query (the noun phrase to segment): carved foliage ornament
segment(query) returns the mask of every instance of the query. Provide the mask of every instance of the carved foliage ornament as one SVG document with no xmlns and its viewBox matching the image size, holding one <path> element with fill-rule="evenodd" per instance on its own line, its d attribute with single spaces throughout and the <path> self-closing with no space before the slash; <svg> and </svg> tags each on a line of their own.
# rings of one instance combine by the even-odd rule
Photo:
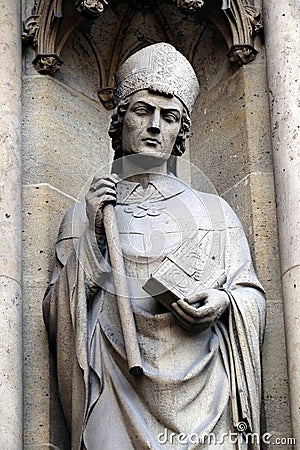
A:
<svg viewBox="0 0 300 450">
<path fill-rule="evenodd" d="M 262 16 L 260 12 L 256 7 L 247 5 L 249 6 L 245 6 L 245 10 L 250 24 L 249 31 L 252 37 L 253 36 L 260 32 L 263 28 Z"/>
<path fill-rule="evenodd" d="M 37 71 L 41 74 L 45 75 L 49 74 L 50 75 L 54 75 L 59 69 L 62 63 L 62 61 L 58 55 L 54 54 L 52 55 L 37 55 L 37 56 L 33 61 L 34 66 Z"/>
<path fill-rule="evenodd" d="M 25 45 L 30 45 L 37 51 L 37 55 L 33 62 L 38 73 L 54 75 L 62 63 L 60 53 L 69 35 L 78 25 L 83 18 L 91 20 L 98 18 L 108 4 L 108 0 L 74 0 L 74 8 L 65 0 L 36 0 L 32 15 L 24 21 L 23 26 L 22 40 Z M 255 7 L 249 4 L 249 0 L 223 0 L 219 14 L 225 14 L 231 35 L 227 33 L 227 43 L 230 49 L 228 53 L 229 60 L 241 65 L 248 63 L 254 59 L 257 53 L 253 45 L 254 36 L 262 29 L 262 21 L 260 13 Z M 203 0 L 173 0 L 182 11 L 188 14 L 192 14 L 203 7 L 203 11 L 213 18 L 216 12 L 212 4 Z M 67 17 L 64 21 L 63 12 L 64 2 L 66 2 Z"/>
<path fill-rule="evenodd" d="M 180 9 L 190 11 L 194 11 L 200 8 L 204 5 L 204 1 L 202 0 L 173 0 Z"/>
<path fill-rule="evenodd" d="M 232 46 L 227 54 L 231 62 L 234 62 L 240 65 L 246 64 L 255 59 L 257 52 L 253 45 L 253 40 L 255 36 L 262 28 L 262 18 L 259 10 L 253 6 L 244 3 L 240 0 L 232 1 L 234 0 L 223 0 L 222 8 L 226 16 L 229 23 L 232 35 Z"/>
<path fill-rule="evenodd" d="M 76 2 L 77 11 L 80 13 L 85 17 L 89 19 L 94 19 L 98 17 L 103 12 L 104 8 L 104 6 L 108 4 L 109 3 L 105 0 L 80 0 Z"/>
<path fill-rule="evenodd" d="M 30 45 L 35 49 L 37 46 L 37 41 L 36 36 L 38 28 L 39 30 L 39 25 L 38 20 L 39 16 L 35 15 L 32 15 L 27 18 L 23 23 L 22 38 L 22 44 L 26 46 Z"/>
<path fill-rule="evenodd" d="M 33 8 L 32 15 L 26 19 L 23 23 L 22 41 L 24 46 L 30 45 L 38 52 L 33 62 L 34 66 L 39 73 L 44 74 L 54 75 L 62 64 L 60 57 L 60 53 L 69 35 L 73 31 L 83 18 L 94 19 L 98 18 L 103 11 L 104 6 L 108 4 L 108 0 L 74 0 L 73 11 L 66 0 L 36 0 Z M 63 15 L 64 5 L 66 5 L 67 15 L 66 20 Z"/>
<path fill-rule="evenodd" d="M 104 88 L 99 90 L 98 91 L 98 97 L 103 106 L 108 110 L 111 110 L 115 108 L 117 104 L 115 94 L 115 89 L 113 88 Z"/>
</svg>

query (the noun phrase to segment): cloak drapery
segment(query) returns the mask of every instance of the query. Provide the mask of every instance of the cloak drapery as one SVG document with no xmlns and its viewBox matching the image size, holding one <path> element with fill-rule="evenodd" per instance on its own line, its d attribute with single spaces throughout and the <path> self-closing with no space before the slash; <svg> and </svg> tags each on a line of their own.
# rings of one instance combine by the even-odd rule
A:
<svg viewBox="0 0 300 450">
<path fill-rule="evenodd" d="M 84 443 L 87 449 L 109 450 L 121 446 L 125 449 L 197 449 L 206 447 L 193 442 L 160 444 L 158 437 L 162 432 L 203 436 L 212 433 L 220 434 L 237 431 L 241 422 L 247 426 L 247 432 L 259 435 L 261 382 L 260 354 L 265 318 L 264 293 L 254 272 L 247 242 L 240 223 L 228 204 L 217 196 L 197 192 L 189 188 L 172 176 L 160 177 L 150 183 L 146 193 L 139 184 L 126 181 L 118 183 L 116 212 L 129 287 L 145 374 L 138 380 L 128 374 L 109 260 L 104 237 L 101 242 L 93 240 L 87 226 L 84 203 L 80 203 L 68 211 L 61 225 L 56 246 L 56 267 L 44 300 L 44 316 L 51 344 L 56 353 L 59 393 L 66 420 L 72 436 L 72 449 L 81 449 Z M 204 258 L 213 258 L 216 269 L 226 273 L 226 282 L 223 287 L 230 299 L 230 307 L 217 323 L 203 332 L 189 334 L 181 328 L 171 313 L 163 310 L 142 288 L 156 266 L 194 231 L 211 233 L 213 244 L 203 252 Z M 252 444 L 242 448 L 259 449 L 259 443 L 256 438 Z M 240 448 L 234 443 L 229 447 L 227 441 L 226 448 Z"/>
</svg>

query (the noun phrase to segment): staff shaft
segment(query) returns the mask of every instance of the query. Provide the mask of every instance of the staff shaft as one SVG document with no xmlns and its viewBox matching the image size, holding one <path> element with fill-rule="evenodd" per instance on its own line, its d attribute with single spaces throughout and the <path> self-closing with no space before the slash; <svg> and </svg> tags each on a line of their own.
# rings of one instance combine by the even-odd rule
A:
<svg viewBox="0 0 300 450">
<path fill-rule="evenodd" d="M 139 375 L 143 374 L 143 371 L 139 346 L 137 338 L 136 327 L 127 285 L 127 280 L 123 257 L 119 238 L 119 234 L 114 207 L 112 204 L 106 204 L 103 209 L 103 221 L 107 242 L 109 252 L 118 307 L 126 353 L 129 368 L 129 372 L 134 375 Z"/>
</svg>

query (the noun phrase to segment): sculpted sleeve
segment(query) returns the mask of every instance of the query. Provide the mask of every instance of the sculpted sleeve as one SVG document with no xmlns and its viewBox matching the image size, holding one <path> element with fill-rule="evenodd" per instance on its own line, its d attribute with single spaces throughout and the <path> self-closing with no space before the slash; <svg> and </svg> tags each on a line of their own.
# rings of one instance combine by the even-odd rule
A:
<svg viewBox="0 0 300 450">
<path fill-rule="evenodd" d="M 239 422 L 243 421 L 253 433 L 259 433 L 261 388 L 261 366 L 260 351 L 263 337 L 265 322 L 265 300 L 264 291 L 254 272 L 248 243 L 241 225 L 237 217 L 228 205 L 223 202 L 227 228 L 227 233 L 225 255 L 225 264 L 227 281 L 224 287 L 230 298 L 230 303 L 228 323 L 223 329 L 223 334 L 227 343 L 230 364 L 233 417 L 234 425 L 237 426 Z"/>
<path fill-rule="evenodd" d="M 56 263 L 52 278 L 44 298 L 43 305 L 44 320 L 47 328 L 50 344 L 56 355 L 59 394 L 67 424 L 72 435 L 72 448 L 80 448 L 83 419 L 87 403 L 88 372 L 87 335 L 88 293 L 94 291 L 108 273 L 110 269 L 103 257 L 97 242 L 92 239 L 86 227 L 85 204 L 80 204 L 67 212 L 61 224 L 56 245 Z"/>
</svg>

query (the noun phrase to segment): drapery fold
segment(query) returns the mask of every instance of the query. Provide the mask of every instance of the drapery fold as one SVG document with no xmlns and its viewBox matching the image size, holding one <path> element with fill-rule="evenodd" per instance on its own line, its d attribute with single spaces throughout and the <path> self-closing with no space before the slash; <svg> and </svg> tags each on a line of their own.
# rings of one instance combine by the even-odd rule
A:
<svg viewBox="0 0 300 450">
<path fill-rule="evenodd" d="M 52 280 L 44 300 L 44 316 L 51 343 L 56 352 L 59 393 L 67 423 L 72 435 L 72 449 L 81 449 L 83 432 L 92 411 L 102 394 L 104 384 L 116 375 L 104 373 L 101 360 L 101 351 L 112 351 L 113 359 L 116 354 L 109 343 L 106 320 L 112 312 L 105 310 L 105 305 L 112 302 L 114 297 L 109 265 L 104 257 L 106 248 L 100 249 L 94 242 L 86 227 L 87 223 L 84 204 L 80 204 L 68 212 L 63 221 L 56 248 L 57 261 Z M 224 228 L 218 230 L 225 234 L 225 255 L 222 261 L 227 279 L 224 288 L 230 299 L 230 307 L 224 316 L 211 329 L 212 335 L 203 337 L 203 342 L 199 333 L 199 348 L 204 342 L 209 346 L 217 338 L 218 344 L 214 349 L 220 360 L 214 362 L 219 371 L 221 358 L 229 382 L 233 425 L 237 427 L 240 422 L 245 422 L 249 427 L 248 432 L 259 433 L 260 390 L 261 386 L 260 350 L 264 326 L 264 297 L 263 290 L 253 270 L 249 249 L 241 226 L 236 216 L 225 202 L 221 201 L 224 217 Z M 179 189 L 177 184 L 177 193 L 185 204 L 198 196 L 200 208 L 203 203 L 207 212 L 211 210 L 211 205 L 216 202 L 216 196 L 196 193 L 188 189 Z M 143 348 L 144 356 L 147 355 L 147 340 L 141 331 L 143 327 L 141 320 L 151 323 L 154 319 L 139 310 L 139 306 L 133 301 L 134 312 L 136 316 L 138 337 Z M 171 316 L 169 328 L 182 334 L 182 343 L 185 333 Z M 198 357 L 195 342 L 190 339 L 184 345 L 193 347 L 195 362 Z M 149 380 L 153 381 L 153 363 L 149 360 Z M 247 446 L 255 450 L 259 449 L 259 442 Z M 166 206 L 175 199 L 165 195 Z M 97 363 L 93 358 L 96 347 L 98 356 Z M 120 361 L 119 355 L 115 361 L 117 366 Z M 172 336 L 167 343 L 172 346 Z M 188 361 L 187 370 L 193 366 Z M 118 326 L 118 318 L 113 326 Z M 130 191 L 126 185 L 126 194 Z M 88 297 L 94 295 L 93 301 Z M 219 417 L 222 411 L 218 410 Z M 105 286 L 109 287 L 107 292 Z"/>
</svg>

